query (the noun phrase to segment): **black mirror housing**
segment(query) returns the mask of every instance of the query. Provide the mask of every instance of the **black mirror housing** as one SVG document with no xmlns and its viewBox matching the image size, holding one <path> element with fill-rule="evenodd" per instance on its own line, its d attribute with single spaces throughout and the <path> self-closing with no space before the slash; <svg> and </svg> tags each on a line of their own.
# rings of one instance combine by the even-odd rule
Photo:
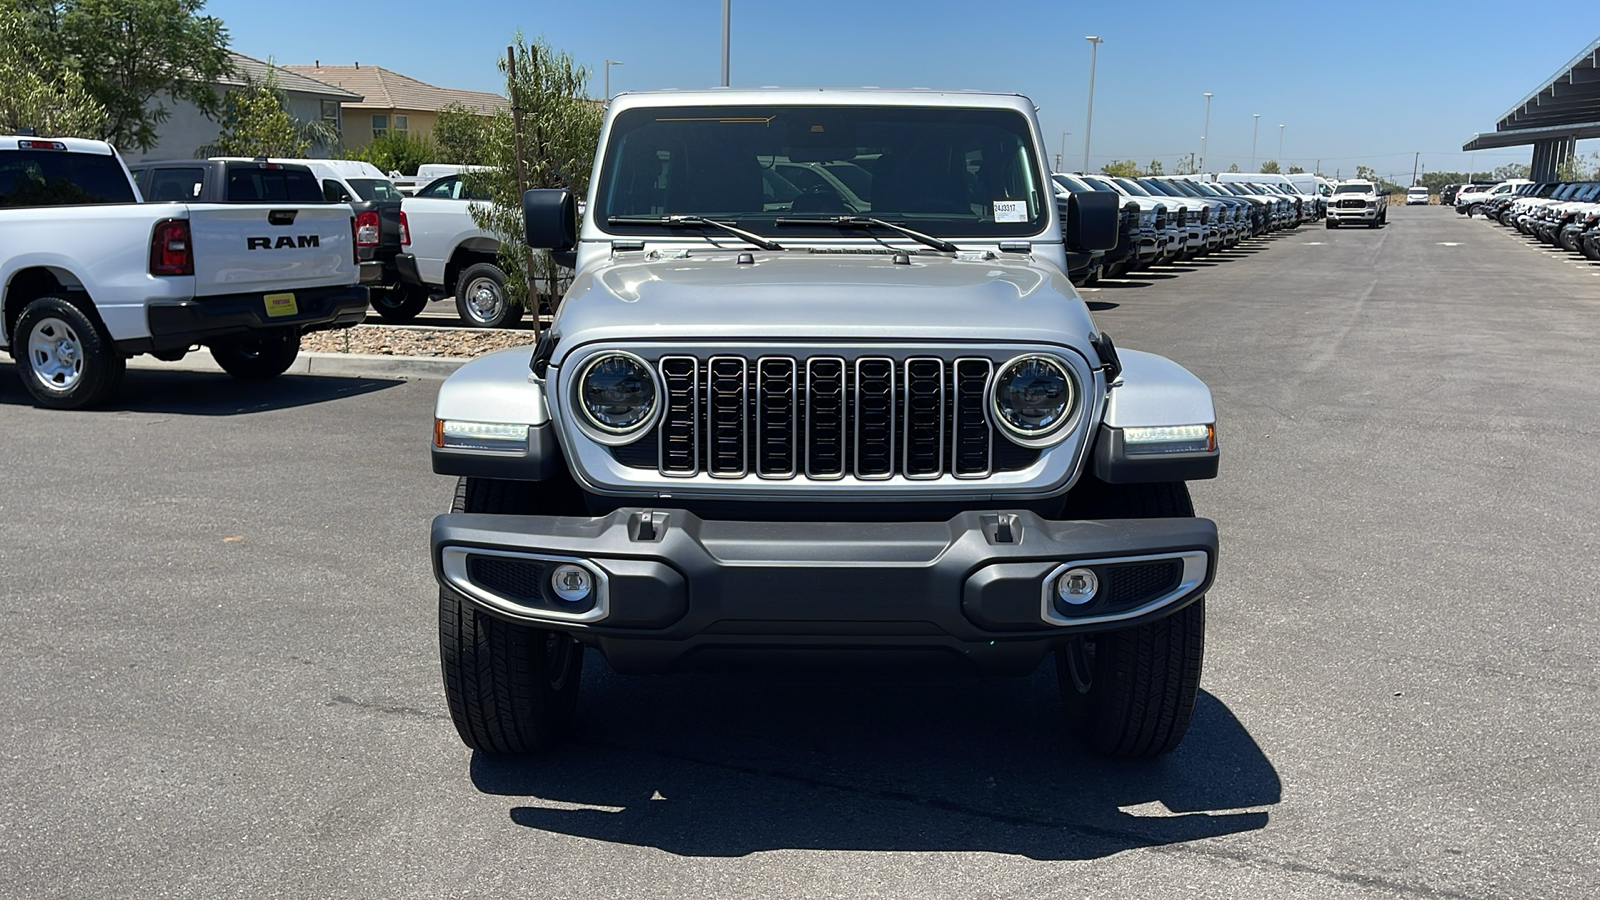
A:
<svg viewBox="0 0 1600 900">
<path fill-rule="evenodd" d="M 1117 246 L 1119 234 L 1121 196 L 1112 192 L 1069 193 L 1065 206 L 1063 227 L 1065 241 L 1068 247 L 1081 250 L 1111 250 Z"/>
<path fill-rule="evenodd" d="M 525 241 L 531 248 L 562 252 L 574 250 L 577 243 L 577 225 L 576 204 L 570 191 L 565 189 L 532 189 L 525 192 L 522 199 L 524 221 Z"/>
</svg>

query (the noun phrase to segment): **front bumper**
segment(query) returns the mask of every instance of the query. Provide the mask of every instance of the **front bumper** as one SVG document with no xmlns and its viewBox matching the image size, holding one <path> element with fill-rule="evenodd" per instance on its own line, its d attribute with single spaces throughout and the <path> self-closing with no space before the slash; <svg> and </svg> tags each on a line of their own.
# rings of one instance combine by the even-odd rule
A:
<svg viewBox="0 0 1600 900">
<path fill-rule="evenodd" d="M 303 331 L 321 330 L 358 324 L 365 319 L 368 302 L 368 289 L 364 284 L 338 287 L 305 289 L 271 293 L 293 293 L 297 311 L 292 315 L 272 317 L 267 314 L 266 292 L 223 295 L 195 298 L 190 300 L 151 302 L 146 311 L 150 337 L 118 342 L 118 349 L 126 354 L 181 349 L 213 339 L 243 334 L 253 331 L 293 328 Z"/>
<path fill-rule="evenodd" d="M 1378 214 L 1377 207 L 1367 207 L 1360 209 L 1329 209 L 1328 219 L 1341 223 L 1348 222 L 1364 222 L 1377 220 Z"/>
<path fill-rule="evenodd" d="M 1215 523 L 1200 518 L 1050 521 L 1026 511 L 964 512 L 945 522 L 852 523 L 710 521 L 678 509 L 629 508 L 599 518 L 445 515 L 433 520 L 432 557 L 438 582 L 493 616 L 565 631 L 598 648 L 619 672 L 660 672 L 722 662 L 824 657 L 940 659 L 988 671 L 1026 673 L 1075 634 L 1124 627 L 1168 616 L 1201 596 L 1212 581 L 1218 549 Z M 1055 599 L 1056 578 L 1074 564 L 1094 570 L 1103 588 L 1089 604 L 1071 607 Z M 589 599 L 575 606 L 556 599 L 548 583 L 555 565 L 587 567 L 595 587 Z"/>
</svg>

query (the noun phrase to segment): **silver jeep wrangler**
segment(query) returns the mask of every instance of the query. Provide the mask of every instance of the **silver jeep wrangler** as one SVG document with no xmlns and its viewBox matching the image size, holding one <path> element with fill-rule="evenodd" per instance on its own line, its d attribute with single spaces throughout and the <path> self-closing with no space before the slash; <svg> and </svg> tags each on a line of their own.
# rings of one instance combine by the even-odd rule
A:
<svg viewBox="0 0 1600 900">
<path fill-rule="evenodd" d="M 1211 393 L 1192 373 L 1159 356 L 1117 348 L 1096 326 L 1065 275 L 1067 252 L 1113 248 L 1119 225 L 1115 194 L 1054 195 L 1032 102 L 1021 96 L 930 92 L 760 90 L 622 95 L 609 105 L 582 224 L 567 190 L 530 191 L 523 200 L 529 245 L 571 255 L 577 276 L 538 346 L 493 353 L 463 367 L 442 386 L 437 401 L 433 470 L 459 478 L 453 510 L 432 525 L 444 681 L 453 721 L 469 747 L 495 753 L 532 753 L 560 741 L 571 722 L 585 647 L 599 651 L 618 673 L 659 673 L 732 665 L 869 663 L 907 669 L 940 664 L 1026 676 L 1054 652 L 1062 695 L 1090 743 L 1106 754 L 1137 758 L 1172 750 L 1185 734 L 1197 694 L 1203 651 L 1203 596 L 1216 572 L 1216 525 L 1194 515 L 1185 481 L 1216 476 L 1218 457 Z"/>
</svg>

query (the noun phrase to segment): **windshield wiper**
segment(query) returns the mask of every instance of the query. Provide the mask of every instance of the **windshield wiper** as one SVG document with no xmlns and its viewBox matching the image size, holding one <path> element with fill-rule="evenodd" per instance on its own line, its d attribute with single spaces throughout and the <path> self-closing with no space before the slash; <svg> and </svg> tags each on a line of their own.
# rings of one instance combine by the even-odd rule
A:
<svg viewBox="0 0 1600 900">
<path fill-rule="evenodd" d="M 873 217 L 856 215 L 842 215 L 823 217 L 782 217 L 775 219 L 775 225 L 782 226 L 811 225 L 828 225 L 840 227 L 854 227 L 858 228 L 881 227 L 895 231 L 934 249 L 944 252 L 954 253 L 959 251 L 954 243 L 897 224 Z"/>
<path fill-rule="evenodd" d="M 607 219 L 609 225 L 656 225 L 670 228 L 707 226 L 717 228 L 736 236 L 764 250 L 773 251 L 783 250 L 782 245 L 758 234 L 713 219 L 698 215 L 667 215 L 663 216 L 612 216 Z"/>
</svg>

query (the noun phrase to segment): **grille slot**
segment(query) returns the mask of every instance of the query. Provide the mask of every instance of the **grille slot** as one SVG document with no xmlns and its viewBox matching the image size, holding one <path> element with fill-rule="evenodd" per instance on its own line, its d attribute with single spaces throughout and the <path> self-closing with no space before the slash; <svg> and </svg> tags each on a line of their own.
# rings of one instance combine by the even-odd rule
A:
<svg viewBox="0 0 1600 900">
<path fill-rule="evenodd" d="M 842 358 L 823 357 L 807 359 L 806 470 L 808 477 L 815 479 L 839 479 L 845 475 L 846 364 Z"/>
<path fill-rule="evenodd" d="M 1101 576 L 1107 583 L 1103 606 L 1114 609 L 1139 605 L 1166 594 L 1175 589 L 1181 580 L 1183 565 L 1182 560 L 1170 559 L 1150 562 L 1110 565 L 1101 569 Z"/>
<path fill-rule="evenodd" d="M 798 377 L 796 360 L 785 357 L 763 357 L 756 364 L 756 467 L 758 476 L 774 478 L 787 478 L 796 475 L 797 438 L 799 430 Z"/>
<path fill-rule="evenodd" d="M 895 364 L 891 358 L 859 358 L 855 364 L 854 404 L 855 408 L 855 476 L 868 480 L 887 479 L 894 474 L 895 423 L 897 401 Z"/>
<path fill-rule="evenodd" d="M 717 356 L 708 361 L 707 394 L 708 470 L 711 475 L 719 477 L 741 477 L 747 474 L 747 411 L 746 399 L 747 363 L 743 357 Z"/>
<path fill-rule="evenodd" d="M 662 357 L 657 363 L 665 389 L 665 408 L 658 434 L 660 471 L 665 475 L 692 476 L 699 472 L 700 445 L 700 398 L 698 373 L 699 363 L 694 357 Z"/>
<path fill-rule="evenodd" d="M 1033 466 L 1043 452 L 1001 440 L 990 425 L 987 397 L 997 364 L 988 358 L 890 357 L 812 357 L 715 355 L 707 359 L 669 354 L 656 362 L 664 393 L 664 408 L 655 438 L 609 449 L 613 459 L 630 468 L 654 469 L 664 476 L 684 478 L 705 474 L 720 478 L 836 480 L 849 476 L 866 481 L 903 477 L 910 480 L 980 479 Z"/>
</svg>

